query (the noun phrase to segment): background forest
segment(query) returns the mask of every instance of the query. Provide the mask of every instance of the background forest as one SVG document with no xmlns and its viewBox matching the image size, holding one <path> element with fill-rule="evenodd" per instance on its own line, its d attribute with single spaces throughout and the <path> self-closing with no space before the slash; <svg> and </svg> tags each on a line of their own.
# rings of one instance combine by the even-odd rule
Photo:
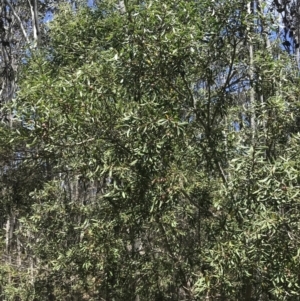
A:
<svg viewBox="0 0 300 301">
<path fill-rule="evenodd" d="M 237 301 L 300 300 L 300 86 L 299 69 L 300 3 L 295 0 L 254 1 L 238 0 L 145 0 L 79 2 L 44 0 L 2 0 L 0 14 L 0 96 L 1 100 L 0 153 L 0 301 L 42 301 L 46 300 L 79 301 Z"/>
</svg>

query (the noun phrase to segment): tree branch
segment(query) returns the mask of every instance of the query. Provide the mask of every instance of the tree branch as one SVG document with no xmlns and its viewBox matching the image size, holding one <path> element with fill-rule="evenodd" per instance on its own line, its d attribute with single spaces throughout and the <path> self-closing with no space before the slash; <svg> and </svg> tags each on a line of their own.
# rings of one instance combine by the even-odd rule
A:
<svg viewBox="0 0 300 301">
<path fill-rule="evenodd" d="M 27 43 L 30 44 L 30 42 L 27 34 L 25 30 L 21 20 L 20 18 L 13 7 L 10 2 L 6 0 L 5 3 L 8 5 L 12 12 L 14 16 L 17 20 L 19 24 L 23 35 Z"/>
</svg>

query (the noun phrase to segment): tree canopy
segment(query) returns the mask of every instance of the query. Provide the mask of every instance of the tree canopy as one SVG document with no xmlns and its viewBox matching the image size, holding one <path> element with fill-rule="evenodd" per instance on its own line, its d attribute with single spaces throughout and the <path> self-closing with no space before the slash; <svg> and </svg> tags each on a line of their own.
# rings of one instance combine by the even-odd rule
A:
<svg viewBox="0 0 300 301">
<path fill-rule="evenodd" d="M 265 3 L 239 0 L 229 1 L 112 1 L 106 0 L 92 7 L 63 5 L 51 23 L 46 43 L 31 53 L 20 69 L 17 96 L 6 107 L 13 115 L 10 124 L 1 126 L 1 218 L 7 223 L 2 233 L 0 280 L 0 295 L 3 300 L 103 300 L 108 301 L 131 300 L 135 301 L 232 300 L 297 300 L 300 291 L 299 256 L 299 172 L 300 168 L 299 99 L 299 71 L 296 58 L 285 50 L 276 34 L 278 24 Z"/>
</svg>

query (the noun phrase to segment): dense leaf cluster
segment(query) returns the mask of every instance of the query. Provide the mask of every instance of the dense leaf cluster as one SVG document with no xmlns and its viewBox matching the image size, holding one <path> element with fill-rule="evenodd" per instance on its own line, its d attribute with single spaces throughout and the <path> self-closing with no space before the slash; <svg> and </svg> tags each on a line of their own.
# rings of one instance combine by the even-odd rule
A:
<svg viewBox="0 0 300 301">
<path fill-rule="evenodd" d="M 18 97 L 9 107 L 17 114 L 10 128 L 1 128 L 1 155 L 6 161 L 1 179 L 3 216 L 15 220 L 16 229 L 7 228 L 2 237 L 9 237 L 12 243 L 1 246 L 0 293 L 4 300 L 146 300 L 295 300 L 299 294 L 299 163 L 300 137 L 297 122 L 299 118 L 299 80 L 294 61 L 284 53 L 276 40 L 272 41 L 253 28 L 259 19 L 264 26 L 273 27 L 269 16 L 248 11 L 246 1 L 158 1 L 146 2 L 124 1 L 122 10 L 112 1 L 102 1 L 96 8 L 75 10 L 65 6 L 51 25 L 49 44 L 34 53 L 22 69 Z"/>
</svg>

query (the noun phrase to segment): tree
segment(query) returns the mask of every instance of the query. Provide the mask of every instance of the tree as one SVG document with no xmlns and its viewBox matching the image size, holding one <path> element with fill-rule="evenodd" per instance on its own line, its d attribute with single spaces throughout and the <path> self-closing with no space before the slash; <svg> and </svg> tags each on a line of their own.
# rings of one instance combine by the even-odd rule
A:
<svg viewBox="0 0 300 301">
<path fill-rule="evenodd" d="M 49 44 L 31 56 L 23 67 L 18 98 L 12 105 L 21 124 L 6 134 L 16 154 L 20 154 L 19 176 L 34 174 L 18 191 L 20 203 L 16 202 L 14 213 L 24 207 L 22 217 L 18 218 L 24 266 L 31 265 L 32 269 L 22 271 L 14 280 L 18 287 L 3 283 L 2 290 L 10 298 L 45 300 L 165 300 L 285 300 L 294 300 L 298 293 L 298 229 L 297 214 L 299 134 L 293 130 L 295 113 L 298 109 L 298 80 L 293 62 L 274 41 L 265 49 L 266 37 L 252 27 L 258 19 L 267 29 L 272 26 L 269 16 L 245 10 L 247 1 L 192 2 L 168 0 L 136 3 L 125 1 L 123 10 L 112 1 L 102 1 L 94 10 L 63 8 L 51 27 Z"/>
</svg>

